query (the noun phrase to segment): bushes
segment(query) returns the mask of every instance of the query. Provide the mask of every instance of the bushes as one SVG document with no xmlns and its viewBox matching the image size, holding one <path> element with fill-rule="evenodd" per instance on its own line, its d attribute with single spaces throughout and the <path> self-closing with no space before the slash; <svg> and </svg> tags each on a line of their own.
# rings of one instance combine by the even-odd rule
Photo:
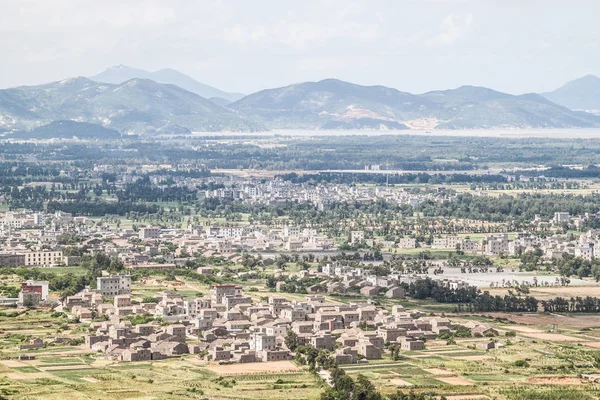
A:
<svg viewBox="0 0 600 400">
<path fill-rule="evenodd" d="M 514 363 L 515 366 L 518 367 L 522 367 L 526 368 L 529 367 L 529 363 L 527 361 L 523 360 L 516 360 Z"/>
<path fill-rule="evenodd" d="M 593 397 L 580 390 L 573 388 L 551 388 L 543 387 L 527 388 L 517 387 L 501 391 L 502 394 L 506 396 L 507 399 L 512 400 L 592 400 Z"/>
</svg>

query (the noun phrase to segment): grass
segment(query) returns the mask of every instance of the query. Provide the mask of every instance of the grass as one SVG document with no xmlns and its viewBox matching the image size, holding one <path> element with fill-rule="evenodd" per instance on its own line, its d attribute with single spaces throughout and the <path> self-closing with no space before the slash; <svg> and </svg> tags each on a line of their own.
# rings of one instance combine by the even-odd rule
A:
<svg viewBox="0 0 600 400">
<path fill-rule="evenodd" d="M 14 370 L 14 371 L 24 373 L 36 373 L 41 371 L 37 369 L 37 368 L 29 366 L 25 366 L 27 367 L 16 367 L 11 369 Z"/>
<path fill-rule="evenodd" d="M 233 383 L 233 387 L 225 387 L 216 381 L 217 374 L 205 368 L 189 362 L 194 356 L 187 357 L 143 363 L 112 363 L 102 367 L 61 370 L 48 370 L 44 373 L 33 366 L 14 368 L 13 372 L 30 373 L 36 372 L 47 374 L 46 378 L 10 380 L 3 379 L 0 371 L 0 388 L 11 392 L 10 399 L 31 399 L 34 392 L 36 399 L 74 399 L 83 397 L 96 400 L 113 400 L 129 398 L 151 399 L 194 399 L 198 398 L 247 400 L 259 398 L 271 400 L 290 399 L 296 400 L 315 399 L 319 397 L 321 386 L 318 380 L 306 371 L 287 373 L 241 374 L 225 378 Z M 53 361 L 58 362 L 70 357 L 57 357 Z M 41 360 L 35 360 L 27 363 L 40 363 Z M 52 361 L 43 366 L 53 365 Z M 71 357 L 76 360 L 80 357 Z"/>
</svg>

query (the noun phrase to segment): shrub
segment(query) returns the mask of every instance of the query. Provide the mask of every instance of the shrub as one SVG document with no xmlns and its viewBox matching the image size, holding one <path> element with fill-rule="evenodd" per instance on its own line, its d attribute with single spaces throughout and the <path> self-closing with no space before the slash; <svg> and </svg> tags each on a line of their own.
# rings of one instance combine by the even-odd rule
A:
<svg viewBox="0 0 600 400">
<path fill-rule="evenodd" d="M 529 367 L 529 363 L 527 361 L 523 360 L 516 360 L 514 363 L 515 366 L 518 367 L 522 367 L 526 368 Z"/>
</svg>

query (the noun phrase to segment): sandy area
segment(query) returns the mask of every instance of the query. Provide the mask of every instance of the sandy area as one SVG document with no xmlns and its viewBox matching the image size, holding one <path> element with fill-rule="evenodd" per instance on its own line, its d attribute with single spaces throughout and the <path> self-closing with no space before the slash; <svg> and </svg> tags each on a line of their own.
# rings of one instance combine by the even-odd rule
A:
<svg viewBox="0 0 600 400">
<path fill-rule="evenodd" d="M 542 384 L 568 385 L 580 385 L 582 382 L 582 380 L 577 378 L 571 377 L 535 377 L 527 379 L 527 383 Z"/>
<path fill-rule="evenodd" d="M 397 386 L 401 386 L 408 387 L 414 386 L 412 383 L 405 381 L 401 379 L 393 379 L 389 382 Z"/>
<path fill-rule="evenodd" d="M 85 364 L 77 364 L 75 365 L 67 365 L 49 366 L 41 367 L 43 366 L 38 366 L 37 368 L 43 371 L 49 371 L 70 370 L 76 370 L 87 369 L 91 368 L 89 365 Z"/>
<path fill-rule="evenodd" d="M 548 329 L 553 324 L 557 324 L 560 328 L 561 326 L 576 327 L 595 327 L 600 326 L 600 315 L 596 314 L 590 315 L 569 315 L 569 316 L 554 314 L 523 314 L 519 315 L 512 313 L 485 313 L 485 315 L 496 317 L 506 318 L 520 325 L 548 325 Z M 515 329 L 515 326 L 510 326 L 510 329 Z"/>
<path fill-rule="evenodd" d="M 271 362 L 244 363 L 240 364 L 220 365 L 214 364 L 209 366 L 208 368 L 213 371 L 222 374 L 243 374 L 250 373 L 271 372 L 294 371 L 300 370 L 301 369 L 290 361 L 275 361 Z"/>
<path fill-rule="evenodd" d="M 595 348 L 600 348 L 600 342 L 585 342 L 582 344 L 588 347 Z"/>
<path fill-rule="evenodd" d="M 81 379 L 88 382 L 93 383 L 97 383 L 98 381 L 97 379 L 89 377 L 82 377 Z"/>
<path fill-rule="evenodd" d="M 473 382 L 461 377 L 436 377 L 436 379 L 442 382 L 446 383 L 450 385 L 461 386 L 471 386 L 475 384 Z"/>
<path fill-rule="evenodd" d="M 582 286 L 552 287 L 538 287 L 530 288 L 531 295 L 537 298 L 550 297 L 564 297 L 569 298 L 575 296 L 600 296 L 600 286 L 596 285 L 592 285 L 583 287 Z"/>
<path fill-rule="evenodd" d="M 529 337 L 541 340 L 553 341 L 562 342 L 582 342 L 581 338 L 572 337 L 560 334 L 550 333 L 525 333 L 522 335 Z"/>
<path fill-rule="evenodd" d="M 16 360 L 2 360 L 1 359 L 0 364 L 6 365 L 5 366 L 10 368 L 25 367 L 29 366 L 29 365 L 23 362 Z"/>
<path fill-rule="evenodd" d="M 45 373 L 41 372 L 35 373 L 25 373 L 14 372 L 10 373 L 4 374 L 10 381 L 11 379 L 18 380 L 32 380 L 36 379 L 49 378 L 49 375 Z"/>
<path fill-rule="evenodd" d="M 489 398 L 488 396 L 484 395 L 457 395 L 455 396 L 447 396 L 445 397 L 449 400 L 488 400 Z"/>
<path fill-rule="evenodd" d="M 541 330 L 524 326 L 514 326 L 510 325 L 512 326 L 503 326 L 502 328 L 508 329 L 520 332 L 527 333 L 544 333 Z"/>
<path fill-rule="evenodd" d="M 472 355 L 470 356 L 463 356 L 453 357 L 454 359 L 466 361 L 480 361 L 492 358 L 491 356 L 487 355 Z"/>
<path fill-rule="evenodd" d="M 438 368 L 429 368 L 424 370 L 434 375 L 439 376 L 444 376 L 452 375 L 456 374 L 452 371 L 447 370 Z"/>
</svg>

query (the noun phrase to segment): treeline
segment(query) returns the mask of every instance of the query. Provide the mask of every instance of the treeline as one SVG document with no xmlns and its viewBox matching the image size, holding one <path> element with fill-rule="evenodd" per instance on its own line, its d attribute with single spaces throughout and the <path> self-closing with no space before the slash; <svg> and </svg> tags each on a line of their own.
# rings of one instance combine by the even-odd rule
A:
<svg viewBox="0 0 600 400">
<path fill-rule="evenodd" d="M 504 195 L 497 197 L 474 196 L 470 194 L 459 194 L 452 200 L 441 203 L 432 201 L 426 201 L 418 206 L 417 210 L 422 212 L 426 217 L 441 217 L 474 219 L 498 222 L 514 221 L 523 223 L 530 221 L 538 214 L 544 218 L 552 218 L 555 212 L 568 212 L 572 215 L 597 212 L 600 194 L 594 193 L 586 196 L 558 194 L 521 194 L 514 196 Z"/>
<path fill-rule="evenodd" d="M 511 172 L 511 174 L 530 176 L 541 176 L 553 178 L 573 178 L 571 179 L 580 178 L 600 178 L 600 168 L 595 165 L 590 165 L 585 168 L 580 169 L 560 166 L 553 166 L 544 170 L 520 170 Z"/>
<path fill-rule="evenodd" d="M 587 296 L 585 297 L 578 297 L 567 299 L 559 297 L 553 299 L 540 301 L 544 312 L 558 312 L 581 313 L 600 313 L 600 299 L 595 297 Z"/>
<path fill-rule="evenodd" d="M 400 284 L 405 290 L 407 296 L 420 300 L 431 299 L 439 303 L 447 303 L 456 304 L 455 312 L 536 312 L 540 311 L 547 312 L 584 313 L 600 313 L 600 298 L 588 296 L 567 299 L 559 297 L 548 300 L 539 300 L 531 296 L 521 294 L 529 292 L 526 288 L 515 288 L 515 293 L 511 290 L 505 296 L 493 295 L 486 291 L 482 292 L 477 288 L 470 286 L 465 288 L 451 289 L 440 285 L 440 283 L 429 278 L 427 278 L 408 284 L 404 283 Z"/>
<path fill-rule="evenodd" d="M 122 190 L 117 190 L 115 194 L 120 202 L 167 202 L 171 201 L 184 202 L 194 202 L 197 198 L 197 191 L 188 189 L 187 187 L 180 187 L 171 185 L 164 187 L 158 187 L 150 182 L 149 176 L 144 176 L 142 179 L 138 179 L 135 183 L 129 184 Z"/>
<path fill-rule="evenodd" d="M 153 204 L 138 204 L 130 202 L 113 202 L 93 201 L 89 201 L 66 202 L 50 201 L 46 207 L 46 211 L 50 213 L 60 211 L 72 214 L 76 216 L 94 216 L 117 215 L 122 216 L 128 213 L 151 214 L 159 212 L 162 208 Z"/>
<path fill-rule="evenodd" d="M 401 285 L 405 290 L 407 296 L 420 300 L 431 299 L 439 303 L 444 303 L 457 304 L 456 311 L 461 312 L 465 311 L 472 312 L 478 311 L 483 312 L 537 312 L 538 308 L 538 300 L 530 296 L 522 297 L 511 293 L 504 296 L 492 296 L 487 292 L 482 292 L 475 287 L 471 286 L 454 289 L 441 285 L 438 281 L 433 280 L 429 278 L 425 278 L 409 284 L 403 283 Z"/>
<path fill-rule="evenodd" d="M 295 173 L 284 174 L 279 176 L 281 179 L 295 183 L 321 183 L 344 184 L 366 183 L 383 185 L 386 184 L 415 184 L 419 183 L 430 184 L 476 183 L 507 183 L 507 178 L 501 175 L 475 175 L 454 173 L 448 174 L 415 173 L 403 174 L 387 174 L 383 171 L 380 173 L 332 173 L 325 172 L 317 174 L 309 174 L 299 175 Z"/>
</svg>

